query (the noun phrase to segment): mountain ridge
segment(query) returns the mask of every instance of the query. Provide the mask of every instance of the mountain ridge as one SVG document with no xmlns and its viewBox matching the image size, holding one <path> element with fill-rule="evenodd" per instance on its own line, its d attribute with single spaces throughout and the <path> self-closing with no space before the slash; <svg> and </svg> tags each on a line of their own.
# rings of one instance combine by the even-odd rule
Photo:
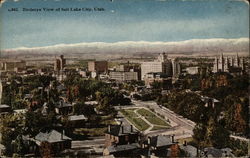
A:
<svg viewBox="0 0 250 158">
<path fill-rule="evenodd" d="M 209 53 L 209 52 L 213 53 L 220 52 L 224 53 L 225 52 L 249 52 L 249 38 L 226 39 L 222 38 L 214 38 L 212 39 L 194 39 L 182 41 L 172 42 L 154 41 L 156 42 L 144 41 L 123 41 L 111 43 L 103 42 L 87 42 L 71 44 L 60 44 L 49 46 L 27 48 L 29 47 L 20 47 L 18 48 L 1 50 L 1 54 L 4 56 L 32 55 L 47 55 L 72 54 L 92 54 L 90 53 L 99 54 L 107 53 L 112 54 L 132 54 L 140 52 L 157 53 L 164 52 L 176 54 L 181 53 L 185 54 L 186 53 L 200 53 L 204 52 Z"/>
</svg>

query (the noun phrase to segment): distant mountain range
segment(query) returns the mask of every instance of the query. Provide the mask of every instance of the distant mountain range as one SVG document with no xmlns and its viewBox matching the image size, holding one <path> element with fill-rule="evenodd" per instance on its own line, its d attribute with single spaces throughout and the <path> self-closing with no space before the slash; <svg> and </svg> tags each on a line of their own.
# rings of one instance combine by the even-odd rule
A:
<svg viewBox="0 0 250 158">
<path fill-rule="evenodd" d="M 200 53 L 198 54 L 202 55 L 202 53 L 208 54 L 210 53 L 212 54 L 236 52 L 241 52 L 248 55 L 249 49 L 249 38 L 228 39 L 216 38 L 213 39 L 195 39 L 177 42 L 158 42 L 136 41 L 128 41 L 111 43 L 97 42 L 86 43 L 68 44 L 60 44 L 51 46 L 39 47 L 35 47 L 31 48 L 23 47 L 12 49 L 1 50 L 2 56 L 31 56 L 58 55 L 62 54 L 75 56 L 73 55 L 96 54 L 107 54 L 134 55 L 143 53 L 159 53 L 164 52 L 172 54 L 185 54 L 187 55 Z"/>
</svg>

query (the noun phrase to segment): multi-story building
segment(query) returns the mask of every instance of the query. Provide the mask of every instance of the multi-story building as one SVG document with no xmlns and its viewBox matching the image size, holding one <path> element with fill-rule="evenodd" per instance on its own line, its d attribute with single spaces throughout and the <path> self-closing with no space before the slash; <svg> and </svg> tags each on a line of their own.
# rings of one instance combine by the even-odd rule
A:
<svg viewBox="0 0 250 158">
<path fill-rule="evenodd" d="M 0 60 L 0 70 L 7 71 L 17 71 L 22 70 L 26 68 L 26 62 L 22 60 L 17 60 L 3 59 L 4 60 Z"/>
<path fill-rule="evenodd" d="M 178 59 L 173 59 L 172 62 L 172 67 L 173 71 L 172 69 L 173 75 L 173 77 L 178 77 L 181 73 L 181 67 L 179 62 Z"/>
<path fill-rule="evenodd" d="M 116 66 L 112 71 L 111 70 L 109 74 L 110 78 L 111 79 L 119 81 L 127 81 L 138 80 L 140 79 L 141 69 L 139 64 L 136 64 L 132 63 L 132 64 L 128 62 L 129 63 L 125 63 L 118 65 L 120 66 Z"/>
<path fill-rule="evenodd" d="M 146 87 L 151 88 L 151 85 L 155 82 L 157 82 L 162 83 L 162 87 L 163 89 L 167 89 L 171 88 L 172 84 L 172 78 L 168 76 L 164 73 L 156 72 L 153 73 L 152 71 L 151 73 L 147 73 L 144 78 L 145 83 Z"/>
<path fill-rule="evenodd" d="M 187 66 L 186 71 L 188 74 L 193 74 L 191 75 L 198 74 L 199 73 L 199 69 L 201 69 L 197 66 L 193 67 L 188 67 Z"/>
<path fill-rule="evenodd" d="M 119 81 L 127 81 L 138 80 L 138 72 L 131 72 L 117 71 L 113 71 L 109 73 L 110 79 L 113 79 Z"/>
<path fill-rule="evenodd" d="M 88 71 L 91 72 L 95 72 L 100 73 L 107 72 L 108 70 L 108 62 L 106 61 L 92 61 L 88 62 Z"/>
<path fill-rule="evenodd" d="M 155 61 L 151 62 L 143 62 L 141 66 L 141 75 L 142 81 L 147 73 L 156 72 L 160 72 L 164 73 L 169 76 L 172 76 L 173 75 L 172 64 L 171 60 L 166 57 L 168 56 L 164 53 L 161 53 Z"/>
</svg>

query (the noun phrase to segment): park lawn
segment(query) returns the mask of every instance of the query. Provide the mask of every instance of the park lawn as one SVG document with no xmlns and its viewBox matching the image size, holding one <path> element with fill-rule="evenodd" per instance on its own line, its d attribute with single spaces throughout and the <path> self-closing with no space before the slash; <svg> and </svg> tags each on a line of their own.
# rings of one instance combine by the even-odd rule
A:
<svg viewBox="0 0 250 158">
<path fill-rule="evenodd" d="M 138 130 L 143 131 L 149 128 L 150 127 L 145 121 L 140 118 L 138 118 L 138 116 L 135 112 L 134 114 L 134 109 L 124 109 L 120 111 L 127 119 L 129 121 L 135 126 Z"/>
<path fill-rule="evenodd" d="M 140 108 L 137 112 L 141 115 L 145 117 L 149 122 L 155 125 L 165 126 L 169 126 L 170 125 L 163 120 L 157 116 L 153 113 L 148 110 L 147 110 L 143 108 L 141 110 Z"/>
<path fill-rule="evenodd" d="M 168 129 L 170 127 L 164 126 L 154 126 L 151 130 L 151 131 L 164 129 Z"/>
<path fill-rule="evenodd" d="M 123 109 L 119 111 L 121 112 L 121 113 L 126 116 L 131 118 L 135 117 L 139 117 L 138 116 L 135 112 L 134 114 L 134 109 Z"/>
<path fill-rule="evenodd" d="M 143 131 L 144 131 L 150 127 L 145 121 L 140 118 L 131 118 L 133 119 L 129 119 L 129 120 L 138 130 Z"/>
</svg>

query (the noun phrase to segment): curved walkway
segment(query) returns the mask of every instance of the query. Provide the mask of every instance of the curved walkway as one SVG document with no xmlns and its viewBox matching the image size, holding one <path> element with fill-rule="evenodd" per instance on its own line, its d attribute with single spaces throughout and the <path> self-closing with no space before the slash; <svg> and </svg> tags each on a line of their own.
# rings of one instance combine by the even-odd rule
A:
<svg viewBox="0 0 250 158">
<path fill-rule="evenodd" d="M 134 109 L 135 115 L 136 113 L 139 117 L 140 118 L 147 123 L 150 127 L 144 131 L 142 132 L 145 134 L 149 132 L 149 131 L 153 129 L 154 125 L 149 122 L 145 117 L 141 115 L 137 112 L 139 109 L 138 107 L 135 111 Z"/>
</svg>

